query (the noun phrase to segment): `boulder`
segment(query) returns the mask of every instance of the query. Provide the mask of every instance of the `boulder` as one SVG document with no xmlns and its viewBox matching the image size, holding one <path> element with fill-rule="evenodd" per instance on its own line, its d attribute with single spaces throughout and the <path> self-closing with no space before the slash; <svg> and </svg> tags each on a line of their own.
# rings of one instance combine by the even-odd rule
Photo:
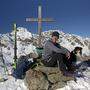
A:
<svg viewBox="0 0 90 90">
<path fill-rule="evenodd" d="M 65 86 L 67 81 L 74 79 L 75 78 L 63 76 L 60 70 L 56 67 L 49 67 L 41 66 L 37 66 L 35 69 L 31 69 L 28 71 L 26 73 L 25 81 L 29 89 L 30 90 L 54 90 L 58 88 L 61 88 Z"/>
<path fill-rule="evenodd" d="M 48 82 L 43 75 L 44 74 L 40 71 L 33 70 L 29 69 L 31 70 L 27 71 L 25 79 L 26 84 L 29 89 L 30 90 L 48 90 L 49 83 Z"/>
</svg>

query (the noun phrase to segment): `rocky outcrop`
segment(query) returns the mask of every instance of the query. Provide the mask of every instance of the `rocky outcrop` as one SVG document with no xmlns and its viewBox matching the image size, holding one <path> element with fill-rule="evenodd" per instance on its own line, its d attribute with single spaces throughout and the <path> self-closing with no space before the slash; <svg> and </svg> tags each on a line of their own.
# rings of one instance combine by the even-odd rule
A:
<svg viewBox="0 0 90 90">
<path fill-rule="evenodd" d="M 74 79 L 71 77 L 67 77 L 63 76 L 59 69 L 56 67 L 48 67 L 42 66 L 38 66 L 34 69 L 29 69 L 31 70 L 27 71 L 25 79 L 26 84 L 29 89 L 30 90 L 56 90 L 57 88 L 61 88 L 65 86 L 67 81 Z"/>
<path fill-rule="evenodd" d="M 26 76 L 25 80 L 29 89 L 30 90 L 47 90 L 49 85 L 48 81 L 47 81 L 43 75 L 43 73 L 39 71 L 33 70 L 30 69 L 27 73 Z"/>
</svg>

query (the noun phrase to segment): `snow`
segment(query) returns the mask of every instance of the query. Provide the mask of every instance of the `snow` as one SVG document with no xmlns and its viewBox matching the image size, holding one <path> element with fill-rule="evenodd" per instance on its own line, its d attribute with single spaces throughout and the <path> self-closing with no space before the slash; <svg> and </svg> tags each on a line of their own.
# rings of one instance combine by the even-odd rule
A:
<svg viewBox="0 0 90 90">
<path fill-rule="evenodd" d="M 0 90 L 28 90 L 24 82 L 24 80 L 16 80 L 15 78 L 11 77 L 8 78 L 10 79 L 4 82 L 0 82 Z"/>
<path fill-rule="evenodd" d="M 88 67 L 88 70 L 83 73 L 85 76 L 86 77 L 80 78 L 76 78 L 77 80 L 75 81 L 71 80 L 73 81 L 68 81 L 66 86 L 62 88 L 56 90 L 90 90 L 90 69 Z"/>
<path fill-rule="evenodd" d="M 20 44 L 20 41 L 17 42 L 17 46 L 18 50 L 17 48 L 17 54 L 19 58 L 21 55 L 26 55 L 30 53 L 36 53 L 36 47 L 31 44 L 25 45 L 27 44 L 24 45 Z"/>
<path fill-rule="evenodd" d="M 57 90 L 90 90 L 90 70 L 88 67 L 88 71 L 87 69 L 83 74 L 86 76 L 82 78 L 77 78 L 76 82 L 72 80 L 73 81 L 68 81 L 66 86 L 62 88 L 56 89 Z M 24 80 L 20 80 L 18 79 L 16 80 L 15 78 L 11 77 L 8 76 L 8 80 L 4 82 L 0 82 L 0 90 L 28 90 L 24 82 Z"/>
<path fill-rule="evenodd" d="M 17 37 L 23 40 L 27 39 L 25 38 L 31 39 L 32 38 L 32 34 L 25 28 L 19 27 L 16 29 L 18 30 Z"/>
<path fill-rule="evenodd" d="M 18 58 L 22 55 L 26 55 L 30 53 L 36 53 L 36 47 L 34 46 L 33 45 L 31 41 L 29 44 L 24 42 L 23 41 L 27 39 L 31 40 L 32 39 L 32 35 L 27 29 L 22 27 L 18 27 L 17 30 L 18 28 L 17 37 L 17 54 Z M 2 48 L 3 57 L 7 66 L 7 68 L 10 74 L 12 70 L 12 68 L 11 63 L 12 65 L 14 58 L 13 60 L 14 54 L 14 32 L 13 32 L 9 34 L 5 34 L 1 35 L 0 33 L 0 37 L 2 44 L 6 45 L 0 48 Z M 80 46 L 79 42 L 80 42 L 84 45 L 80 47 L 83 47 L 83 54 L 86 54 L 88 57 L 90 54 L 90 49 L 84 44 L 84 40 L 88 40 L 86 41 L 90 42 L 90 38 L 83 39 L 82 37 L 75 35 L 69 34 L 65 34 L 64 32 L 57 30 L 60 34 L 60 38 L 59 41 L 61 45 L 65 47 L 71 51 L 77 46 Z M 20 79 L 16 80 L 14 77 L 10 76 L 9 77 L 6 73 L 5 75 L 4 67 L 3 69 L 0 65 L 0 78 L 2 77 L 8 79 L 8 80 L 4 82 L 0 82 L 0 90 L 28 90 L 24 82 L 24 80 L 18 80 Z M 81 78 L 75 78 L 77 79 L 76 83 L 75 81 L 68 81 L 66 86 L 62 88 L 56 89 L 59 90 L 90 90 L 90 68 L 87 68 L 89 69 L 84 72 L 83 73 L 85 77 Z M 47 31 L 43 32 L 43 35 L 46 36 L 46 39 L 50 37 L 50 33 L 51 34 L 53 30 L 49 30 L 51 31 Z M 35 33 L 33 37 L 37 38 L 37 35 L 36 37 Z M 74 45 L 70 44 L 73 42 L 76 44 Z M 78 43 L 74 40 L 78 39 Z M 1 62 L 0 64 L 1 66 Z"/>
<path fill-rule="evenodd" d="M 3 59 L 1 57 L 0 59 L 0 79 L 8 79 L 7 81 L 1 82 L 0 83 L 0 90 L 28 90 L 24 82 L 24 80 L 19 80 L 21 79 L 16 80 L 14 77 L 6 75 L 9 74 L 11 74 L 12 70 L 12 68 L 11 64 L 13 63 L 14 59 L 13 60 L 14 54 L 14 33 L 13 31 L 10 35 L 12 36 L 9 36 L 9 34 L 6 34 L 0 35 L 1 37 L 0 36 L 1 40 L 1 43 L 5 45 L 7 47 L 2 46 L 1 48 L 0 46 L 0 51 L 3 55 L 3 58 L 5 61 L 6 66 L 8 70 L 8 72 L 3 68 L 2 67 L 3 64 L 1 60 Z M 25 55 L 31 53 L 35 53 L 36 51 L 35 47 L 36 49 L 36 47 L 32 45 L 32 43 L 27 44 L 27 43 L 22 42 L 22 40 L 30 39 L 32 38 L 32 34 L 28 31 L 27 30 L 26 28 L 19 27 L 17 32 L 17 55 L 18 59 L 21 55 Z"/>
</svg>

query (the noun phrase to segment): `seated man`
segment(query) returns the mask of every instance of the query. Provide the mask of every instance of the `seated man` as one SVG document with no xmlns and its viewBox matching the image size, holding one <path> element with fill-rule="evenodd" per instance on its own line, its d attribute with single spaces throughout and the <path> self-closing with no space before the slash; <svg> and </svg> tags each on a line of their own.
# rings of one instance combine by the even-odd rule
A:
<svg viewBox="0 0 90 90">
<path fill-rule="evenodd" d="M 52 33 L 52 35 L 51 39 L 46 42 L 44 48 L 42 56 L 43 59 L 42 62 L 45 66 L 52 67 L 59 66 L 59 68 L 62 72 L 63 73 L 67 71 L 70 66 L 68 64 L 68 60 L 70 57 L 70 52 L 65 48 L 59 45 L 59 43 L 57 43 L 57 42 L 59 38 L 59 33 L 56 31 Z"/>
</svg>

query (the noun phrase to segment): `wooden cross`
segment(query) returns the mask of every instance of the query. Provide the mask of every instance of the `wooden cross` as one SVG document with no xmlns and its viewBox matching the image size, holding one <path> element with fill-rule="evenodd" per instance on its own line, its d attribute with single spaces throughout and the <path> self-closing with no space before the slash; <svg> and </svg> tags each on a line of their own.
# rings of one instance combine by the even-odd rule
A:
<svg viewBox="0 0 90 90">
<path fill-rule="evenodd" d="M 50 22 L 55 21 L 51 18 L 42 18 L 42 7 L 40 5 L 38 8 L 38 18 L 26 18 L 26 21 L 34 22 L 38 22 L 38 36 L 39 34 L 38 43 L 38 47 L 42 47 L 41 41 L 42 35 L 41 37 L 42 27 L 42 22 Z"/>
</svg>

